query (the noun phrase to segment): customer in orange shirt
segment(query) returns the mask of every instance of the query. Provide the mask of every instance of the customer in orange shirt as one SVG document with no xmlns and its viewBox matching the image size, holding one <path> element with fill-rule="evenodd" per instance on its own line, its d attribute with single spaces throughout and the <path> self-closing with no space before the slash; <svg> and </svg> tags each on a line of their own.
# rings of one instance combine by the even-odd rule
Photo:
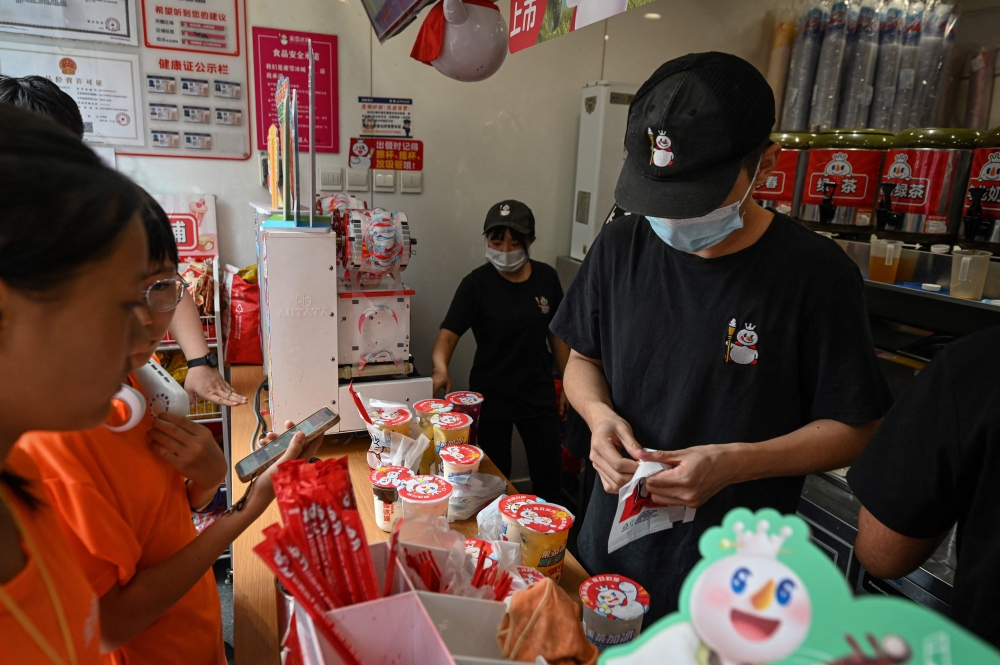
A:
<svg viewBox="0 0 1000 665">
<path fill-rule="evenodd" d="M 62 534 L 54 512 L 47 503 L 34 462 L 13 444 L 25 431 L 38 429 L 65 430 L 94 427 L 107 416 L 111 400 L 127 371 L 127 360 L 137 322 L 134 312 L 147 266 L 146 241 L 138 215 L 139 194 L 128 179 L 105 167 L 91 150 L 50 120 L 0 104 L 0 257 L 0 452 L 0 662 L 22 665 L 95 665 L 100 662 L 98 602 Z"/>
<path fill-rule="evenodd" d="M 165 413 L 153 418 L 147 408 L 138 423 L 124 403 L 117 403 L 107 424 L 75 433 L 32 432 L 18 441 L 37 463 L 50 498 L 65 525 L 72 546 L 100 602 L 101 647 L 116 665 L 143 664 L 225 665 L 221 611 L 212 565 L 234 539 L 259 516 L 274 497 L 268 473 L 254 485 L 243 510 L 223 516 L 197 537 L 189 512 L 210 503 L 226 473 L 226 460 L 209 430 L 180 416 Z M 144 330 L 129 359 L 132 372 L 146 364 L 162 339 L 186 287 L 177 273 L 178 257 L 168 217 L 153 199 L 147 196 L 143 213 L 149 248 L 149 265 L 144 286 L 146 306 L 138 309 Z M 297 436 L 284 459 L 291 459 L 303 452 L 302 435 Z"/>
</svg>

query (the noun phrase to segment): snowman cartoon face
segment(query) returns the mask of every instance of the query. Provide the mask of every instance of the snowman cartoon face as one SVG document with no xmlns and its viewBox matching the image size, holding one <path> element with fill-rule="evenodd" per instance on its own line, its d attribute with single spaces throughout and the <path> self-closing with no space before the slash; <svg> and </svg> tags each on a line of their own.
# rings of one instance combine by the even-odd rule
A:
<svg viewBox="0 0 1000 665">
<path fill-rule="evenodd" d="M 656 149 L 661 150 L 668 150 L 671 146 L 671 141 L 667 135 L 661 133 L 656 136 L 655 143 Z"/>
<path fill-rule="evenodd" d="M 790 568 L 773 557 L 741 553 L 721 559 L 707 568 L 697 581 L 691 592 L 691 615 L 694 628 L 705 644 L 727 661 L 744 663 L 775 662 L 792 654 L 802 643 L 808 634 L 811 622 L 811 601 L 803 582 Z"/>
<path fill-rule="evenodd" d="M 355 156 L 361 157 L 365 157 L 369 155 L 369 150 L 368 145 L 362 142 L 358 142 L 353 145 L 352 150 Z"/>
<path fill-rule="evenodd" d="M 907 154 L 898 154 L 895 158 L 895 162 L 888 168 L 888 178 L 901 179 L 905 180 L 910 178 L 911 174 L 911 168 L 907 161 Z"/>
<path fill-rule="evenodd" d="M 989 156 L 989 160 L 981 169 L 979 177 L 980 180 L 988 180 L 995 181 L 1000 180 L 1000 153 L 991 153 Z"/>
<path fill-rule="evenodd" d="M 758 334 L 753 330 L 748 328 L 740 331 L 737 335 L 737 341 L 744 346 L 752 346 L 756 344 L 758 340 Z"/>
<path fill-rule="evenodd" d="M 438 494 L 439 488 L 438 483 L 426 481 L 418 483 L 413 487 L 413 491 L 419 494 L 428 495 Z"/>
<path fill-rule="evenodd" d="M 627 596 L 621 591 L 617 589 L 613 589 L 606 587 L 601 587 L 597 594 L 597 604 L 600 606 L 606 606 L 610 609 L 621 605 L 626 602 Z"/>
<path fill-rule="evenodd" d="M 835 153 L 830 161 L 825 168 L 824 175 L 845 176 L 851 175 L 852 171 L 851 165 L 847 160 L 847 153 Z"/>
</svg>

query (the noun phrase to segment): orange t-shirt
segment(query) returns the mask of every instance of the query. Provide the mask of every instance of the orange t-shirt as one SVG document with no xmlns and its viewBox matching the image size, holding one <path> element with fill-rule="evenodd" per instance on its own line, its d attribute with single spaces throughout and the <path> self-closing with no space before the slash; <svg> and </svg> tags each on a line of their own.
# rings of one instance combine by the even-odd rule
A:
<svg viewBox="0 0 1000 665">
<path fill-rule="evenodd" d="M 102 426 L 90 430 L 70 433 L 40 432 L 27 433 L 18 441 L 37 463 L 50 498 L 62 520 L 68 538 L 96 595 L 103 596 L 116 582 L 126 586 L 136 573 L 166 560 L 196 538 L 184 478 L 147 444 L 147 433 L 152 424 L 148 411 L 139 424 L 129 431 L 114 433 Z M 114 665 L 225 665 L 220 600 L 211 568 L 185 596 L 132 640 L 111 655 Z M 128 407 L 116 400 L 107 422 L 118 425 L 128 420 Z"/>
<path fill-rule="evenodd" d="M 98 665 L 101 661 L 99 650 L 99 608 L 97 600 L 66 542 L 53 510 L 45 501 L 38 470 L 29 457 L 15 445 L 4 464 L 4 469 L 30 481 L 30 489 L 42 504 L 30 509 L 6 487 L 2 490 L 11 502 L 19 518 L 38 549 L 46 570 L 51 577 L 67 621 L 78 665 Z M 31 621 L 59 656 L 69 663 L 66 645 L 53 602 L 40 573 L 37 561 L 31 557 L 26 544 L 21 543 L 28 563 L 17 575 L 3 586 L 4 590 Z M 0 603 L 0 660 L 25 665 L 52 665 L 50 660 L 4 605 Z"/>
</svg>

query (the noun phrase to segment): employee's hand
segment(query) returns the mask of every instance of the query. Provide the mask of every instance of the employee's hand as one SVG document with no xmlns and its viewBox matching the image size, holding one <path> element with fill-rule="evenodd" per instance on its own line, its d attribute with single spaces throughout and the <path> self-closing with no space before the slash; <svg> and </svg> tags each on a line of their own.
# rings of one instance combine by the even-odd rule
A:
<svg viewBox="0 0 1000 665">
<path fill-rule="evenodd" d="M 641 447 L 634 437 L 630 425 L 610 408 L 605 407 L 605 412 L 596 419 L 592 426 L 592 436 L 590 457 L 600 477 L 606 493 L 617 494 L 623 485 L 629 483 L 639 464 L 624 451 L 642 451 Z"/>
<path fill-rule="evenodd" d="M 662 471 L 647 478 L 645 485 L 654 502 L 663 505 L 681 505 L 696 508 L 702 505 L 722 489 L 733 482 L 729 472 L 732 467 L 727 461 L 728 447 L 724 445 L 704 445 L 676 451 L 658 451 L 654 452 L 640 451 L 635 454 L 636 459 L 672 465 L 674 468 Z"/>
<path fill-rule="evenodd" d="M 452 385 L 448 368 L 440 369 L 435 368 L 432 373 L 433 389 L 432 395 L 437 396 L 439 391 L 443 390 L 444 394 L 452 393 Z"/>
<path fill-rule="evenodd" d="M 560 418 L 564 417 L 567 415 L 569 407 L 569 403 L 567 395 L 564 389 L 560 394 L 558 402 L 558 414 Z"/>
<path fill-rule="evenodd" d="M 271 478 L 282 463 L 296 459 L 303 459 L 307 460 L 313 457 L 322 443 L 323 438 L 319 437 L 309 445 L 305 447 L 305 435 L 300 432 L 293 436 L 288 448 L 281 457 L 258 477 L 251 490 L 244 510 L 249 511 L 249 515 L 260 515 L 274 499 L 275 495 Z M 280 434 L 276 432 L 270 432 L 261 439 L 261 446 L 273 440 Z M 295 426 L 295 422 L 286 420 L 284 429 L 287 430 Z"/>
<path fill-rule="evenodd" d="M 236 392 L 233 388 L 221 375 L 218 369 L 206 365 L 203 365 L 189 369 L 184 383 L 184 387 L 188 394 L 193 407 L 196 402 L 196 395 L 217 405 L 234 406 L 247 403 L 247 399 Z"/>
<path fill-rule="evenodd" d="M 227 469 L 225 455 L 209 429 L 190 420 L 186 417 L 168 413 L 164 413 L 154 419 L 148 435 L 152 449 L 159 454 L 184 477 L 206 488 L 217 487 L 225 480 Z"/>
</svg>

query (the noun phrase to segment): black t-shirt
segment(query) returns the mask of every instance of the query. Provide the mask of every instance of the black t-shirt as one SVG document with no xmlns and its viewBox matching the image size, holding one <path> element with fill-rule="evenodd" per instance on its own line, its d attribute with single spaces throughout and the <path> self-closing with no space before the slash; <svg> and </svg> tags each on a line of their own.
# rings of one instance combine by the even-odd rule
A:
<svg viewBox="0 0 1000 665">
<path fill-rule="evenodd" d="M 589 252 L 551 327 L 556 334 L 581 355 L 602 360 L 615 411 L 631 424 L 636 440 L 646 448 L 671 450 L 712 443 L 756 442 L 784 435 L 820 418 L 860 424 L 880 418 L 891 404 L 891 394 L 876 363 L 859 270 L 835 242 L 805 229 L 787 216 L 777 215 L 758 241 L 742 251 L 710 260 L 673 249 L 656 236 L 645 217 L 627 214 L 605 226 Z M 641 538 L 608 555 L 608 537 L 619 497 L 606 493 L 598 480 L 581 531 L 578 551 L 591 574 L 618 573 L 635 579 L 649 591 L 652 601 L 647 623 L 676 608 L 682 582 L 699 558 L 698 538 L 734 507 L 774 508 L 785 514 L 795 514 L 804 477 L 769 478 L 727 487 L 698 509 L 693 522 Z"/>
<path fill-rule="evenodd" d="M 952 618 L 1000 648 L 1000 503 L 995 492 L 1000 463 L 1000 358 L 992 351 L 1000 345 L 1000 328 L 993 328 L 952 343 L 908 386 L 849 472 L 848 481 L 854 493 L 875 518 L 894 531 L 913 538 L 938 537 L 957 521 L 957 566 L 952 605 Z"/>
<path fill-rule="evenodd" d="M 471 328 L 477 344 L 469 381 L 470 389 L 485 395 L 483 414 L 491 418 L 510 420 L 535 417 L 556 409 L 552 357 L 548 346 L 548 327 L 563 298 L 563 292 L 555 269 L 544 263 L 531 261 L 532 273 L 526 281 L 517 283 L 507 280 L 488 262 L 462 279 L 442 326 L 460 336 Z"/>
</svg>

